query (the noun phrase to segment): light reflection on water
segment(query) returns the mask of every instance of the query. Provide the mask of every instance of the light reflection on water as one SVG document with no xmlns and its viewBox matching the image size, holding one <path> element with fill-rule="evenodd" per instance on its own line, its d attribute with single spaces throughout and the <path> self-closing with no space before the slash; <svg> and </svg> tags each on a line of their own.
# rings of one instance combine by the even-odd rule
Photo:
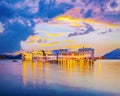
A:
<svg viewBox="0 0 120 96">
<path fill-rule="evenodd" d="M 60 60 L 58 64 L 53 62 L 52 63 L 48 62 L 34 61 L 35 62 L 29 61 L 23 61 L 23 79 L 24 85 L 27 85 L 29 81 L 30 82 L 35 86 L 37 84 L 43 84 L 47 85 L 56 83 L 59 84 L 65 85 L 70 87 L 74 87 L 81 88 L 81 87 L 86 88 L 98 90 L 102 91 L 115 92 L 119 93 L 120 91 L 120 83 L 119 85 L 120 79 L 120 74 L 119 76 L 120 70 L 120 61 L 106 61 L 102 60 L 100 61 L 96 61 L 80 60 Z"/>
<path fill-rule="evenodd" d="M 79 92 L 83 92 L 84 94 L 86 91 L 81 90 L 81 88 L 89 90 L 93 90 L 92 95 L 97 95 L 102 92 L 114 93 L 116 94 L 120 94 L 120 60 L 99 60 L 95 61 L 89 60 L 91 61 L 85 60 L 68 60 L 62 59 L 64 60 L 59 60 L 59 62 L 58 63 L 54 62 L 31 61 L 23 61 L 19 60 L 18 62 L 13 62 L 10 60 L 5 60 L 0 61 L 0 91 L 1 89 L 4 90 L 0 92 L 0 95 L 7 91 L 9 95 L 10 94 L 14 94 L 14 90 L 18 91 L 18 93 L 22 93 L 20 92 L 27 93 L 31 93 L 33 90 L 37 93 L 42 91 L 36 91 L 37 90 L 47 90 L 50 95 L 51 93 L 51 91 L 49 91 L 51 88 L 52 92 L 56 92 L 56 91 L 60 94 L 55 96 L 62 96 L 60 95 L 62 92 L 66 92 L 65 96 L 73 96 L 69 94 L 77 93 L 78 96 L 80 95 Z M 77 87 L 78 91 L 71 92 L 74 90 L 73 89 L 74 89 L 75 91 Z M 62 88 L 59 86 L 67 86 L 66 88 L 62 87 Z M 104 93 L 99 96 L 105 95 L 106 96 L 105 93 Z M 94 92 L 98 91 L 99 93 L 97 94 Z M 74 88 L 69 92 L 71 89 L 68 88 Z M 57 88 L 61 88 L 59 90 L 59 92 Z M 40 87 L 42 88 L 38 88 L 38 86 Z M 27 95 L 23 94 L 21 95 L 25 95 L 26 96 Z M 42 94 L 46 92 L 41 93 Z M 47 96 L 49 94 L 45 95 Z M 52 88 L 51 86 L 52 84 Z M 80 91 L 79 90 L 80 87 Z M 10 89 L 10 93 L 9 91 Z"/>
</svg>

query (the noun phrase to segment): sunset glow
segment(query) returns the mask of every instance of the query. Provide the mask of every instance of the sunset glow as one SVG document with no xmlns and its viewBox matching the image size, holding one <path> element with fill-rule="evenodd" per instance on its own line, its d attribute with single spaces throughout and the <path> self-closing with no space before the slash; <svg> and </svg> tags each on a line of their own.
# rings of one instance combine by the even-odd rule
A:
<svg viewBox="0 0 120 96">
<path fill-rule="evenodd" d="M 116 0 L 116 3 L 113 3 L 111 2 L 114 0 L 110 0 L 110 2 L 102 1 L 104 2 L 92 1 L 88 3 L 91 3 L 87 5 L 87 0 L 85 2 L 77 0 L 74 2 L 68 0 L 64 2 L 63 2 L 59 0 L 54 2 L 47 0 L 37 0 L 36 4 L 35 2 L 31 2 L 27 6 L 27 0 L 26 2 L 17 2 L 15 6 L 12 3 L 11 8 L 7 9 L 8 11 L 13 9 L 14 7 L 14 10 L 24 10 L 24 12 L 29 12 L 29 15 L 25 14 L 19 14 L 18 13 L 19 17 L 11 17 L 9 18 L 1 17 L 0 26 L 0 38 L 1 36 L 0 42 L 1 46 L 0 53 L 13 53 L 19 51 L 26 50 L 24 51 L 43 50 L 49 50 L 65 48 L 69 48 L 77 50 L 81 47 L 90 47 L 95 48 L 95 55 L 97 56 L 101 56 L 113 49 L 120 48 L 120 43 L 119 45 L 120 37 L 119 39 L 120 33 L 120 26 L 119 11 L 120 13 L 119 5 L 120 1 Z M 28 9 L 23 9 L 19 7 L 21 3 L 23 3 L 23 8 L 28 6 Z M 3 45 L 3 43 L 7 43 L 10 44 L 8 49 L 6 45 Z M 54 8 L 51 7 L 47 9 L 48 5 L 50 6 L 51 3 L 53 7 Z M 44 8 L 40 10 L 40 6 L 44 6 Z M 10 43 L 7 38 L 8 38 L 12 40 Z M 3 12 L 3 16 L 8 14 Z M 3 21 L 3 19 L 7 20 L 8 22 Z M 100 4 L 104 4 L 103 8 Z M 43 5 L 38 6 L 38 5 L 43 3 Z M 67 5 L 66 6 L 62 5 L 63 3 Z M 118 4 L 115 8 L 114 6 L 116 5 L 114 4 Z M 113 6 L 109 4 L 113 4 L 115 5 Z M 5 5 L 3 6 L 7 7 L 9 6 Z M 4 5 L 4 2 L 0 2 L 3 3 Z"/>
</svg>

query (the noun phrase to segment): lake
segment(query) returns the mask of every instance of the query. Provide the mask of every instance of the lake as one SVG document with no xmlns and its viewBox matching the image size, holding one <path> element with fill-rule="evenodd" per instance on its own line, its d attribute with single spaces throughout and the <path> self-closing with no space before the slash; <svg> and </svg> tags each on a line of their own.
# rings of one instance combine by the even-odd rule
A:
<svg viewBox="0 0 120 96">
<path fill-rule="evenodd" d="M 11 61 L 13 60 L 1 60 L 0 63 L 0 96 L 120 96 L 120 60 L 98 60 L 94 61 L 76 60 L 61 60 L 57 63 L 53 61 L 53 62 L 32 61 L 25 61 L 19 60 L 16 62 Z"/>
</svg>

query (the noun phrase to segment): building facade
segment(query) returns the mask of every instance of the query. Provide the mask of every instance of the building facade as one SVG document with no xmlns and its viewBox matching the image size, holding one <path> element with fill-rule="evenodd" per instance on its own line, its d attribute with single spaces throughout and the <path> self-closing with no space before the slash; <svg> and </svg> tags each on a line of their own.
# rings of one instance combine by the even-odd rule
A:
<svg viewBox="0 0 120 96">
<path fill-rule="evenodd" d="M 35 51 L 30 53 L 24 52 L 22 55 L 23 60 L 31 60 L 35 59 L 39 60 L 44 59 L 50 60 L 61 59 L 94 59 L 94 49 L 92 48 L 83 48 L 85 47 L 81 48 L 76 51 L 71 51 L 67 49 L 63 49 L 48 51 Z"/>
</svg>

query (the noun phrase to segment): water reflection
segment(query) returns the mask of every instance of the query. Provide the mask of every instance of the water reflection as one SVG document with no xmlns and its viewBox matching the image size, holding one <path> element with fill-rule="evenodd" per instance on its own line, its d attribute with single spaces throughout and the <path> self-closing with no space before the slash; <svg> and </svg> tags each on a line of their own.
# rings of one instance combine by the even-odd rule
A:
<svg viewBox="0 0 120 96">
<path fill-rule="evenodd" d="M 92 74 L 94 70 L 94 61 L 92 60 L 74 60 L 62 59 L 60 60 L 59 60 L 58 64 L 57 64 L 53 62 L 52 63 L 50 62 L 34 61 L 23 61 L 22 67 L 23 71 L 23 81 L 24 85 L 25 85 L 30 82 L 32 82 L 33 85 L 38 84 L 42 84 L 59 83 L 64 83 L 60 81 L 64 81 L 66 83 L 64 84 L 70 85 L 74 82 L 74 77 L 75 77 L 77 82 L 77 79 L 79 83 L 80 76 L 83 76 Z M 73 79 L 73 82 L 70 81 L 72 81 Z"/>
<path fill-rule="evenodd" d="M 47 71 L 47 68 L 44 67 L 49 67 L 49 63 L 48 62 L 44 63 L 40 61 L 23 61 L 22 64 L 23 62 L 23 67 L 22 65 L 23 71 L 23 81 L 24 85 L 25 85 L 30 82 L 31 83 L 32 82 L 34 86 L 37 82 L 38 83 L 43 84 L 46 77 L 47 78 L 49 74 Z"/>
<path fill-rule="evenodd" d="M 84 90 L 88 90 L 89 92 L 93 92 L 94 95 L 97 92 L 101 93 L 105 96 L 105 92 L 112 94 L 111 93 L 119 94 L 119 95 L 112 95 L 115 96 L 119 96 L 120 94 L 120 83 L 119 84 L 120 78 L 120 74 L 119 76 L 120 70 L 120 60 L 99 60 L 95 61 L 81 60 L 76 60 L 62 59 L 57 62 L 59 63 L 54 62 L 50 62 L 32 61 L 23 61 L 19 60 L 18 62 L 12 62 L 11 60 L 1 61 L 0 62 L 0 88 L 2 91 L 0 92 L 0 96 L 7 96 L 2 94 L 13 94 L 16 92 L 24 94 L 19 96 L 27 96 L 26 92 L 27 93 L 30 94 L 30 93 L 34 94 L 34 91 L 36 94 L 43 94 L 41 96 L 48 96 L 48 93 L 49 94 L 60 93 L 60 94 L 56 96 L 61 96 L 62 93 L 66 92 L 66 94 L 64 95 L 66 96 L 70 96 L 70 94 L 74 95 L 75 93 L 78 94 L 74 96 L 80 96 L 81 92 L 84 94 L 89 94 Z M 44 94 L 46 94 L 47 92 L 47 95 L 43 95 Z M 67 95 L 66 95 L 68 92 L 69 94 Z M 109 94 L 107 96 L 111 96 Z M 33 96 L 35 95 L 30 95 Z"/>
<path fill-rule="evenodd" d="M 120 91 L 120 86 L 118 82 L 120 81 L 120 75 L 119 77 L 120 69 L 120 61 L 109 61 L 105 60 L 101 61 L 83 60 L 76 60 L 62 59 L 57 62 L 59 63 L 54 62 L 50 62 L 34 61 L 23 61 L 22 67 L 23 71 L 23 80 L 24 86 L 31 84 L 34 86 L 43 85 L 43 86 L 48 85 L 55 84 L 64 85 L 70 87 L 85 88 L 99 90 L 119 93 Z"/>
<path fill-rule="evenodd" d="M 100 75 L 102 71 L 102 68 L 100 60 L 98 63 L 98 75 Z"/>
<path fill-rule="evenodd" d="M 61 69 L 69 73 L 74 71 L 79 72 L 81 73 L 79 74 L 85 74 L 83 75 L 87 74 L 85 75 L 92 73 L 93 73 L 94 69 L 94 61 L 92 60 L 86 60 L 88 59 L 84 60 L 73 60 L 69 59 L 71 60 L 62 59 L 59 61 L 59 65 Z"/>
</svg>

